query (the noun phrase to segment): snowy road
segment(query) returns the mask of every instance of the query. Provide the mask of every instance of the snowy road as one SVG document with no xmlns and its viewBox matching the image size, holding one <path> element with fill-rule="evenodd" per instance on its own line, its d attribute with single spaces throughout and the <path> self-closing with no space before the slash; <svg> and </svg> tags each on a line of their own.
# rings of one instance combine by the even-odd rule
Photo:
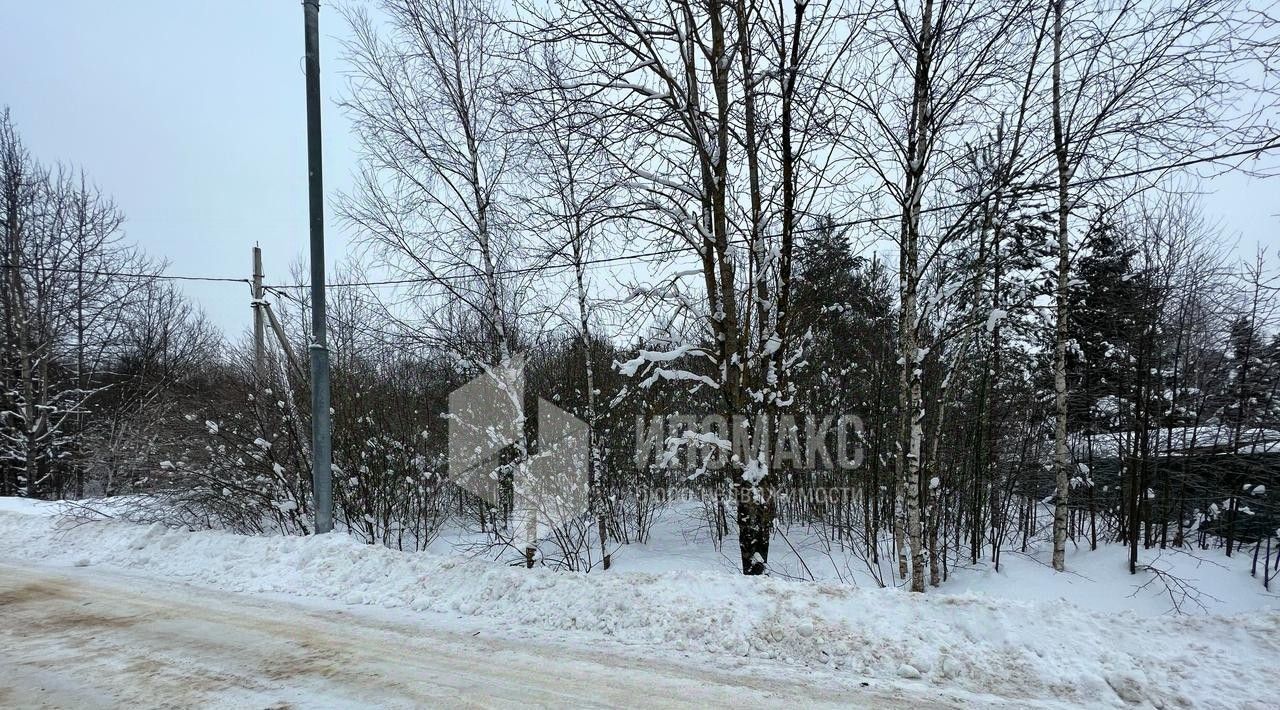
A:
<svg viewBox="0 0 1280 710">
<path fill-rule="evenodd" d="M 569 707 L 636 706 L 826 706 L 919 707 L 937 703 L 932 699 L 906 696 L 889 687 L 877 694 L 853 682 L 836 684 L 816 678 L 717 669 L 669 660 L 636 657 L 612 650 L 499 637 L 477 631 L 432 628 L 417 617 L 404 622 L 389 614 L 309 607 L 283 600 L 241 595 L 88 568 L 50 568 L 21 563 L 0 564 L 0 707 L 145 707 L 168 706 L 237 707 L 492 707 L 518 705 Z"/>
</svg>

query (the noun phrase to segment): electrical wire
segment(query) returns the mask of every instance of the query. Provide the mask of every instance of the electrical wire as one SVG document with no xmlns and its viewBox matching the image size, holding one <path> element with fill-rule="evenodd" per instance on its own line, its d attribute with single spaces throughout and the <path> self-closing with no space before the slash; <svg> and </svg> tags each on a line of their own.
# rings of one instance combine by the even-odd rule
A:
<svg viewBox="0 0 1280 710">
<path fill-rule="evenodd" d="M 1243 157 L 1257 156 L 1280 147 L 1280 136 L 1277 136 L 1254 148 L 1191 158 L 1171 163 L 1074 181 L 1067 184 L 1070 189 Z M 21 265 L 17 268 L 50 273 L 63 273 L 122 278 L 184 282 L 233 283 L 252 284 L 250 278 L 224 277 L 78 269 L 66 267 Z M 381 287 L 429 283 L 464 281 L 472 277 L 464 275 L 446 275 L 434 277 L 414 277 L 395 279 L 327 283 L 325 288 Z M 698 246 L 686 246 L 634 252 L 582 261 L 582 267 L 592 267 L 698 251 Z M 828 222 L 818 226 L 792 229 L 792 234 L 805 234 L 829 229 L 854 227 L 901 219 L 901 212 L 847 220 Z M 494 276 L 510 276 L 573 268 L 575 263 L 543 264 L 494 271 Z M 930 207 L 919 210 L 923 214 L 977 206 L 987 202 L 985 198 Z M 1012 190 L 1007 195 L 1011 197 L 1038 193 L 1056 189 L 1056 184 L 1026 185 Z M 275 284 L 263 287 L 274 290 L 310 288 L 310 284 Z M 1 269 L 13 269 L 13 264 L 0 264 Z M 546 261 L 551 261 L 558 253 L 549 256 Z M 747 237 L 734 242 L 747 242 Z M 780 236 L 772 233 L 765 238 Z"/>
</svg>

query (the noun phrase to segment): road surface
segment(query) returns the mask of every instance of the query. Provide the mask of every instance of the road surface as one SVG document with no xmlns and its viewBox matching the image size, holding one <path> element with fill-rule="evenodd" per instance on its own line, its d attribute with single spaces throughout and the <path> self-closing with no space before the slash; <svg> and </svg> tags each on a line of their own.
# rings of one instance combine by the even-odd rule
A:
<svg viewBox="0 0 1280 710">
<path fill-rule="evenodd" d="M 899 688 L 865 689 L 855 679 L 833 681 L 835 674 L 809 674 L 782 667 L 776 673 L 718 669 L 681 660 L 675 653 L 656 659 L 613 648 L 505 637 L 480 630 L 434 628 L 421 616 L 348 607 L 324 609 L 281 599 L 249 596 L 87 568 L 51 568 L 16 562 L 0 562 L 0 707 L 36 708 L 159 707 L 307 708 L 326 707 L 704 707 L 732 705 L 736 707 L 941 707 L 936 698 L 904 696 Z"/>
</svg>

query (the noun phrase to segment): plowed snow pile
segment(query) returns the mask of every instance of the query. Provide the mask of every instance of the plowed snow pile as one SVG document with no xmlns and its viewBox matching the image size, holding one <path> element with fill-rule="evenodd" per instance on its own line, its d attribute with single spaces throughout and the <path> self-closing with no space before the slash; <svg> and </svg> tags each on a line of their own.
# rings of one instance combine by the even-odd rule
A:
<svg viewBox="0 0 1280 710">
<path fill-rule="evenodd" d="M 1280 693 L 1274 670 L 1280 659 L 1280 613 L 1271 611 L 1239 616 L 1140 617 L 1132 613 L 1099 614 L 1062 602 L 1016 602 L 971 595 L 916 594 L 710 572 L 568 574 L 424 553 L 406 553 L 360 544 L 340 534 L 316 537 L 248 537 L 213 531 L 191 532 L 113 522 L 70 523 L 49 515 L 0 509 L 0 556 L 81 565 L 107 565 L 239 592 L 318 596 L 344 602 L 479 616 L 500 625 L 596 633 L 627 644 L 769 658 L 834 671 L 936 684 L 972 693 L 1097 705 L 1147 704 L 1162 707 L 1273 707 Z"/>
</svg>

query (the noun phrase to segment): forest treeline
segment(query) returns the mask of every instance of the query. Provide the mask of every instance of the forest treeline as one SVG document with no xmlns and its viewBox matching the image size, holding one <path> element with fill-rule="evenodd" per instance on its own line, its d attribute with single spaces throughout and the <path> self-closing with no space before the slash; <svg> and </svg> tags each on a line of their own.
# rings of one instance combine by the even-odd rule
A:
<svg viewBox="0 0 1280 710">
<path fill-rule="evenodd" d="M 1221 547 L 1226 554 L 1251 554 L 1264 584 L 1280 570 L 1280 335 L 1280 285 L 1272 253 L 1241 254 L 1198 204 L 1196 170 L 1263 172 L 1280 141 L 1274 131 L 1275 14 L 1216 0 L 759 4 L 745 0 L 570 0 L 505 9 L 473 0 L 389 0 L 341 9 L 347 90 L 333 100 L 350 117 L 361 153 L 356 185 L 331 203 L 361 251 L 339 267 L 329 298 L 336 512 L 343 528 L 371 543 L 421 550 L 447 525 L 468 529 L 480 550 L 510 549 L 528 563 L 578 570 L 605 569 L 618 546 L 644 541 L 673 489 L 697 494 L 712 544 L 734 544 L 745 575 L 766 572 L 773 533 L 800 525 L 861 560 L 883 584 L 939 585 L 953 568 L 1046 543 L 1059 570 L 1067 548 L 1125 542 L 1135 572 L 1142 547 Z M 291 285 L 267 288 L 284 337 L 259 358 L 250 339 L 218 334 L 161 274 L 163 266 L 124 240 L 122 213 L 80 173 L 30 157 L 6 113 L 2 135 L 4 386 L 2 494 L 55 498 L 118 497 L 111 514 L 178 525 L 309 534 L 311 523 L 308 382 L 297 364 L 309 345 L 307 293 Z M 535 452 L 532 420 L 514 453 L 494 465 L 507 499 L 492 507 L 449 483 L 447 402 L 454 388 L 522 357 L 529 412 L 542 397 L 589 424 L 590 511 L 529 541 L 517 534 L 513 471 Z M 763 422 L 763 439 L 813 436 L 788 424 L 801 415 L 860 417 L 863 464 L 851 471 L 778 465 L 764 447 L 712 471 L 636 459 L 640 426 L 660 415 L 673 424 L 666 446 L 729 449 L 695 425 L 709 415 Z"/>
</svg>

